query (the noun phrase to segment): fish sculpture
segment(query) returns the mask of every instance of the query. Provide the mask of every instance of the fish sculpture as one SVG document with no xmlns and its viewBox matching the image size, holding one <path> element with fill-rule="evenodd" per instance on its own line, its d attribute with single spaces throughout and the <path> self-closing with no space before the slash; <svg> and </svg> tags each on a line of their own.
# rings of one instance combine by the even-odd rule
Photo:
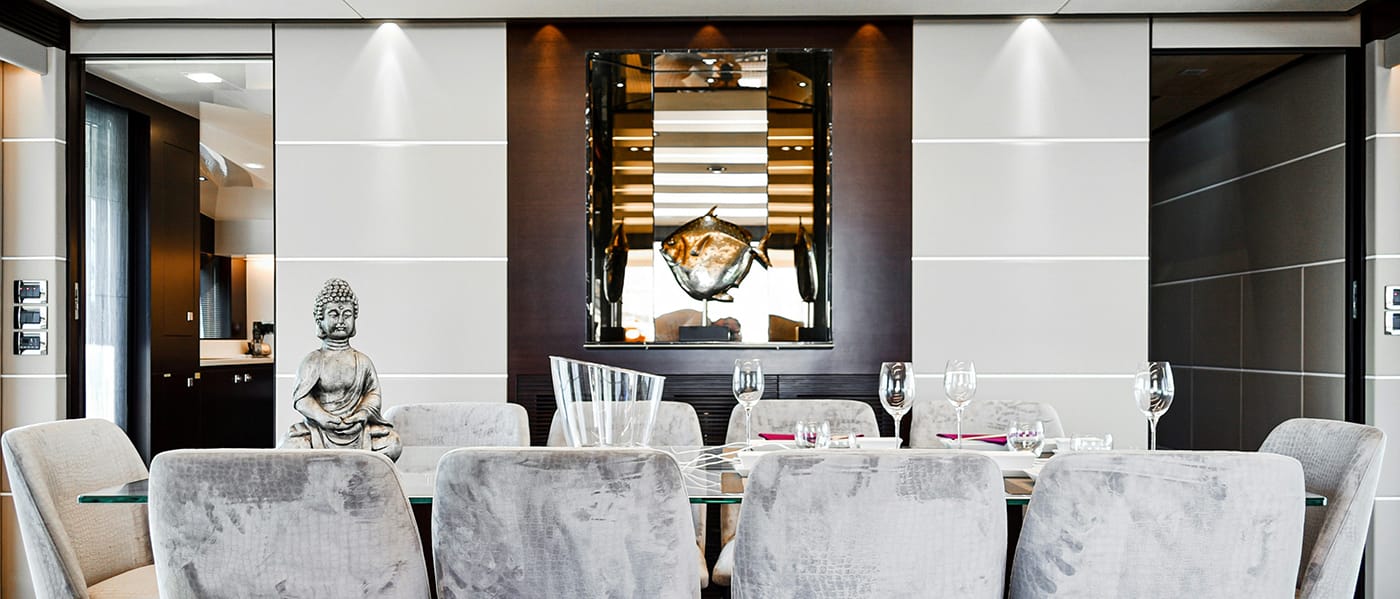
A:
<svg viewBox="0 0 1400 599">
<path fill-rule="evenodd" d="M 714 214 L 717 206 L 711 208 L 706 214 L 684 224 L 665 238 L 660 249 L 663 257 L 681 288 L 694 299 L 732 302 L 733 298 L 726 292 L 742 283 L 755 260 L 765 269 L 772 265 L 765 250 L 770 237 L 766 234 L 756 249 L 750 245 L 753 235 L 744 228 L 719 218 Z"/>
<path fill-rule="evenodd" d="M 796 242 L 794 246 L 794 262 L 797 279 L 797 286 L 799 294 L 802 300 L 809 303 L 815 301 L 819 290 L 818 283 L 817 267 L 813 239 L 799 218 L 799 225 Z"/>
<path fill-rule="evenodd" d="M 603 295 L 606 301 L 615 303 L 621 300 L 624 284 L 629 247 L 622 223 L 618 223 L 615 228 L 610 242 L 605 250 Z"/>
</svg>

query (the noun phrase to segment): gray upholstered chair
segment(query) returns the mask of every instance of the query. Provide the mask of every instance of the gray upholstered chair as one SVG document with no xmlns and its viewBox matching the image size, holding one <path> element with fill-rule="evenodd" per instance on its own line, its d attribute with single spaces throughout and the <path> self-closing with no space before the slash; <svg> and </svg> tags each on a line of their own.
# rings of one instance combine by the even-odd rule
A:
<svg viewBox="0 0 1400 599">
<path fill-rule="evenodd" d="M 651 438 L 652 446 L 703 446 L 704 442 L 698 416 L 693 407 L 688 403 L 672 401 L 660 401 Z M 692 511 L 697 546 L 699 550 L 700 588 L 707 588 L 709 583 L 709 568 L 704 556 L 706 544 L 707 510 L 705 505 L 694 505 Z M 550 426 L 547 444 L 552 447 L 566 447 L 567 442 L 560 413 L 556 411 Z M 587 425 L 591 425 L 592 417 L 591 407 L 581 408 Z"/>
<path fill-rule="evenodd" d="M 155 598 L 157 594 L 145 505 L 79 505 L 75 499 L 81 493 L 148 477 L 144 463 L 124 432 L 112 423 L 98 418 L 36 424 L 7 431 L 0 440 L 14 498 L 16 514 L 35 591 L 40 599 Z"/>
<path fill-rule="evenodd" d="M 679 467 L 669 454 L 649 449 L 526 448 L 517 449 L 463 448 L 446 453 L 438 465 L 432 531 L 439 598 L 446 599 L 474 597 L 630 597 L 654 599 L 699 598 L 696 550 L 686 489 Z"/>
<path fill-rule="evenodd" d="M 1279 424 L 1265 440 L 1259 451 L 1289 456 L 1301 462 L 1307 490 L 1328 497 L 1328 506 L 1306 509 L 1302 554 L 1297 589 L 1299 598 L 1314 599 L 1353 597 L 1363 555 L 1386 442 L 1385 433 L 1376 427 L 1339 421 L 1314 419 L 1292 419 Z"/>
<path fill-rule="evenodd" d="M 380 454 L 355 450 L 177 450 L 159 454 L 152 462 L 149 494 L 153 549 L 162 599 L 194 599 L 216 597 L 361 597 L 423 599 L 432 589 L 414 517 L 391 461 Z"/>
<path fill-rule="evenodd" d="M 805 420 L 828 421 L 837 430 L 870 436 L 879 436 L 879 430 L 874 410 L 869 403 L 853 400 L 825 400 L 821 399 L 795 400 L 767 399 L 757 403 L 752 414 L 753 434 L 756 438 L 761 433 L 791 433 L 796 422 Z M 717 584 L 729 585 L 734 569 L 734 547 L 732 541 L 736 533 L 740 510 L 739 506 L 726 505 L 721 507 L 721 551 L 717 559 L 710 579 Z M 745 440 L 744 410 L 737 404 L 731 412 L 725 443 L 741 442 Z"/>
<path fill-rule="evenodd" d="M 511 403 L 491 402 L 443 402 L 394 406 L 385 411 L 385 418 L 393 424 L 403 446 L 442 446 L 455 447 L 478 446 L 509 446 L 522 447 L 530 445 L 528 415 L 523 406 Z"/>
<path fill-rule="evenodd" d="M 1055 457 L 1044 468 L 1035 486 L 1013 561 L 1010 595 L 1012 599 L 1083 597 L 1184 598 L 1291 597 L 1302 543 L 1304 500 L 1303 471 L 1298 461 L 1284 456 L 1257 453 L 1160 451 L 1081 453 Z"/>
<path fill-rule="evenodd" d="M 999 599 L 1003 596 L 1007 522 L 1003 480 L 999 467 L 987 456 L 945 451 L 915 450 L 805 450 L 778 452 L 759 461 L 748 480 L 740 525 L 735 542 L 736 568 L 732 583 L 735 599 L 843 599 L 849 597 L 918 598 L 934 596 Z"/>
<path fill-rule="evenodd" d="M 965 434 L 1005 433 L 1012 423 L 1038 420 L 1043 422 L 1045 437 L 1065 437 L 1065 430 L 1054 407 L 1047 403 L 1027 401 L 988 399 L 975 399 L 964 408 L 962 428 Z M 910 447 L 941 448 L 946 447 L 937 435 L 955 433 L 957 429 L 954 407 L 938 392 L 932 396 L 918 399 L 912 411 L 910 430 Z"/>
</svg>

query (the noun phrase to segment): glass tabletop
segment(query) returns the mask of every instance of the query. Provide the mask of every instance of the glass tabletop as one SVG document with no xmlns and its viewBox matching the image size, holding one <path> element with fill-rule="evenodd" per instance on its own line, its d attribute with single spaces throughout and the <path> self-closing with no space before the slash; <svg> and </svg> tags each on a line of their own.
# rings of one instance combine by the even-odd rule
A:
<svg viewBox="0 0 1400 599">
<path fill-rule="evenodd" d="M 743 479 L 730 462 L 719 458 L 724 449 L 717 447 L 668 447 L 659 449 L 671 453 L 680 466 L 687 488 L 690 504 L 739 504 L 743 498 Z M 406 447 L 396 464 L 402 484 L 411 504 L 432 504 L 436 478 L 436 467 L 439 457 L 454 447 Z M 148 496 L 147 480 L 143 479 L 112 487 L 86 492 L 77 497 L 79 504 L 146 503 Z M 1005 497 L 1007 506 L 1026 506 L 1029 502 L 1035 481 L 1022 470 L 1007 470 L 1003 472 L 1006 493 Z M 1305 497 L 1306 506 L 1327 506 L 1327 497 L 1308 492 Z"/>
</svg>

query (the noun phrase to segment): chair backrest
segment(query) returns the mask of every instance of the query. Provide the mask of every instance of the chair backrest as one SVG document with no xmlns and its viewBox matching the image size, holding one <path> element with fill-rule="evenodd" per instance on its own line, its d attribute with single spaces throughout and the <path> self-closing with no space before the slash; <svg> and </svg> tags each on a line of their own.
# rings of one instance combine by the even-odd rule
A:
<svg viewBox="0 0 1400 599">
<path fill-rule="evenodd" d="M 1016 550 L 1011 575 L 1011 598 L 1086 597 L 1182 598 L 1292 597 L 1302 539 L 1304 500 L 1303 472 L 1298 460 L 1270 454 L 1226 452 L 1156 452 L 1080 453 L 1054 457 L 1038 477 Z"/>
<path fill-rule="evenodd" d="M 761 433 L 780 433 L 791 434 L 796 423 L 804 420 L 829 421 L 835 430 L 851 431 L 868 436 L 879 436 L 879 431 L 873 408 L 867 403 L 854 400 L 826 399 L 783 400 L 778 399 L 765 399 L 756 403 L 752 416 L 754 438 Z M 737 405 L 732 410 L 727 430 L 726 443 L 744 442 L 745 429 L 743 406 Z"/>
<path fill-rule="evenodd" d="M 991 399 L 975 399 L 964 407 L 962 431 L 966 434 L 1006 433 L 1010 425 L 1016 422 L 1043 421 L 1045 437 L 1065 437 L 1065 431 L 1056 411 L 1050 404 L 1041 402 Z M 952 405 L 944 400 L 940 391 L 934 395 L 918 399 L 912 411 L 910 430 L 910 447 L 945 448 L 937 434 L 955 433 L 957 427 L 955 411 Z"/>
<path fill-rule="evenodd" d="M 1297 459 L 1302 465 L 1307 490 L 1328 497 L 1328 506 L 1307 508 L 1301 562 L 1297 586 L 1300 598 L 1351 597 L 1354 591 L 1365 546 L 1386 443 L 1385 433 L 1376 427 L 1339 421 L 1314 419 L 1292 419 L 1279 424 L 1262 443 L 1260 451 L 1284 455 Z"/>
<path fill-rule="evenodd" d="M 939 451 L 806 450 L 779 452 L 759 460 L 747 482 L 743 511 L 736 540 L 733 586 L 736 596 L 772 598 L 927 597 L 934 591 L 950 597 L 1000 599 L 1003 593 L 1007 518 L 1002 475 L 996 464 L 986 456 Z"/>
<path fill-rule="evenodd" d="M 161 598 L 168 599 L 223 597 L 369 597 L 422 599 L 430 594 L 430 581 L 416 524 L 392 462 L 377 453 L 354 450 L 177 450 L 159 454 L 152 462 L 149 494 L 153 548 Z"/>
<path fill-rule="evenodd" d="M 519 404 L 495 402 L 443 402 L 392 406 L 385 413 L 385 418 L 392 423 L 404 446 L 438 446 L 455 447 L 478 446 L 530 446 L 527 410 Z"/>
<path fill-rule="evenodd" d="M 663 400 L 659 404 L 650 444 L 654 446 L 704 446 L 703 437 L 697 413 L 689 403 Z M 564 447 L 568 446 L 563 427 L 562 415 L 556 410 L 549 431 L 547 445 L 551 447 Z M 582 402 L 583 407 L 581 411 L 585 418 L 585 426 L 591 427 L 593 418 L 591 402 Z"/>
<path fill-rule="evenodd" d="M 432 531 L 439 597 L 596 597 L 699 598 L 699 568 L 685 484 L 674 458 L 652 449 L 588 448 L 534 448 L 516 449 L 468 448 L 449 451 L 438 464 Z"/>
<path fill-rule="evenodd" d="M 137 505 L 79 505 L 75 499 L 79 494 L 148 477 L 143 461 L 125 433 L 113 423 L 96 418 L 36 424 L 6 431 L 0 440 L 14 498 L 16 514 L 35 589 L 41 598 L 87 598 L 87 588 L 108 578 L 152 562 L 146 507 Z"/>
</svg>

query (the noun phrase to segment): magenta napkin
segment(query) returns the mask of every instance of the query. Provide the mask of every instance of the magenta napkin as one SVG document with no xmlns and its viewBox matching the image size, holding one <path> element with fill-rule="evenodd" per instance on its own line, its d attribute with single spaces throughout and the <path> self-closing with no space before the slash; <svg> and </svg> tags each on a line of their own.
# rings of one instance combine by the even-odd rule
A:
<svg viewBox="0 0 1400 599">
<path fill-rule="evenodd" d="M 961 436 L 968 440 L 974 440 L 987 443 L 1002 445 L 1007 444 L 1006 436 L 995 436 L 987 437 L 982 434 L 965 434 Z M 940 433 L 936 435 L 942 438 L 954 440 L 958 439 L 958 435 L 951 433 Z M 976 439 L 971 439 L 971 437 L 979 437 Z"/>
</svg>

